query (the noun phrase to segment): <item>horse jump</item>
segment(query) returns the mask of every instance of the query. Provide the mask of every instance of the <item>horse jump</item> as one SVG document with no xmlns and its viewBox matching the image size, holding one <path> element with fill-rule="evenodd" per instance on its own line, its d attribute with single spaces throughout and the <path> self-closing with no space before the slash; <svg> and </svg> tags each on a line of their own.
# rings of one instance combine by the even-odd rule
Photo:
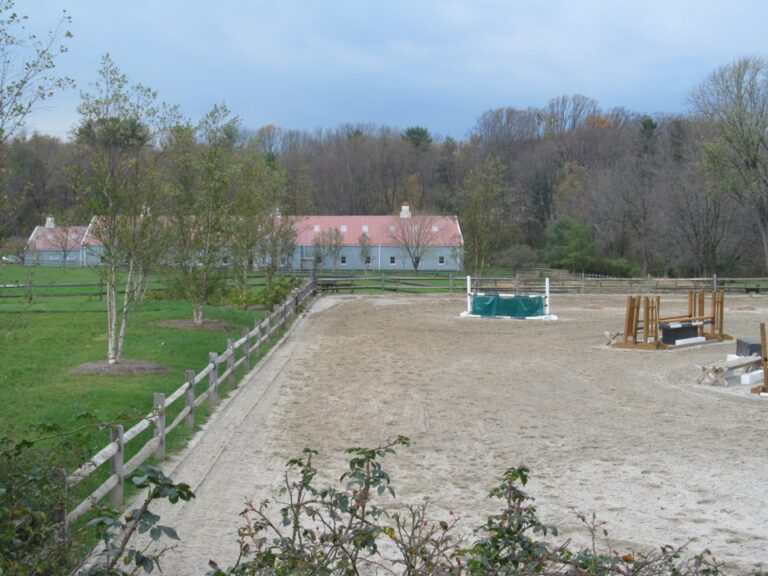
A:
<svg viewBox="0 0 768 576">
<path fill-rule="evenodd" d="M 717 341 L 730 340 L 731 336 L 723 332 L 724 306 L 724 291 L 712 292 L 709 315 L 705 311 L 705 292 L 703 288 L 699 292 L 689 291 L 687 315 L 661 316 L 661 296 L 652 297 L 628 296 L 622 341 L 613 343 L 612 347 L 621 348 L 649 349 L 654 350 L 689 344 Z"/>
</svg>

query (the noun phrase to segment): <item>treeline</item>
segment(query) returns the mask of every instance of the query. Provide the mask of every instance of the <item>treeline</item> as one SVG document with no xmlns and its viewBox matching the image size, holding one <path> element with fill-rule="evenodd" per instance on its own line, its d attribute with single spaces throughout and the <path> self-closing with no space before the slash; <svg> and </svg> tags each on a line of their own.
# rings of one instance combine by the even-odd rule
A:
<svg viewBox="0 0 768 576">
<path fill-rule="evenodd" d="M 500 108 L 481 113 L 466 139 L 438 138 L 420 125 L 401 129 L 367 124 L 343 125 L 333 129 L 308 132 L 266 126 L 252 132 L 235 123 L 230 137 L 237 153 L 255 154 L 280 177 L 278 205 L 283 214 L 395 214 L 404 200 L 410 203 L 414 212 L 458 214 L 467 245 L 466 264 L 475 271 L 489 265 L 523 266 L 542 262 L 579 271 L 621 275 L 758 275 L 766 272 L 756 205 L 738 193 L 741 183 L 723 170 L 713 170 L 713 146 L 719 137 L 718 127 L 706 115 L 649 116 L 622 109 L 602 110 L 595 100 L 578 95 L 555 98 L 542 108 Z M 78 178 L 78 143 L 35 134 L 19 136 L 4 145 L 0 221 L 0 238 L 6 242 L 5 251 L 18 251 L 34 226 L 53 214 L 59 223 L 86 223 L 93 205 L 84 201 L 82 183 Z"/>
</svg>

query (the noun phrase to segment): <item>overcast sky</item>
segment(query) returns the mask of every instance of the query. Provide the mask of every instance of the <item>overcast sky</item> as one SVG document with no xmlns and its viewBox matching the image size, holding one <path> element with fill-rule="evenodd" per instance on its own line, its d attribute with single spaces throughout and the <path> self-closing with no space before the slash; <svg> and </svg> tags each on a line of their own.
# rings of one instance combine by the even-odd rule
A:
<svg viewBox="0 0 768 576">
<path fill-rule="evenodd" d="M 437 136 L 465 138 L 482 112 L 497 107 L 539 107 L 555 96 L 581 94 L 595 99 L 604 110 L 619 106 L 641 113 L 686 113 L 688 94 L 709 72 L 742 56 L 768 56 L 768 3 L 764 0 L 304 0 L 17 0 L 17 11 L 30 17 L 30 26 L 39 31 L 53 27 L 64 8 L 72 16 L 70 51 L 58 60 L 58 71 L 75 79 L 78 88 L 57 96 L 31 117 L 27 128 L 65 138 L 76 121 L 79 90 L 88 90 L 104 53 L 108 53 L 131 81 L 157 89 L 161 100 L 179 105 L 187 116 L 196 120 L 216 103 L 225 102 L 249 129 L 272 123 L 286 129 L 336 128 L 341 123 L 370 123 L 395 127 L 424 126 Z"/>
</svg>

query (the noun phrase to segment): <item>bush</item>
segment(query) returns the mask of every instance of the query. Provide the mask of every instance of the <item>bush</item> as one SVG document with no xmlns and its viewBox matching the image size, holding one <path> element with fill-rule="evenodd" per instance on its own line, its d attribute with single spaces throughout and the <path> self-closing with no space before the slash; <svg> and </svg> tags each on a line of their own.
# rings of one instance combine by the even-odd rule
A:
<svg viewBox="0 0 768 576">
<path fill-rule="evenodd" d="M 627 278 L 628 277 L 636 277 L 640 275 L 640 269 L 637 265 L 626 259 L 622 258 L 600 258 L 595 261 L 594 265 L 589 271 L 590 273 L 601 274 L 608 276 Z"/>
<path fill-rule="evenodd" d="M 515 244 L 504 250 L 496 253 L 491 257 L 491 265 L 516 269 L 531 267 L 535 266 L 539 261 L 538 256 L 534 248 L 526 244 Z"/>
<path fill-rule="evenodd" d="M 63 472 L 66 456 L 72 454 L 72 446 L 54 452 L 38 449 L 29 441 L 14 442 L 3 437 L 0 441 L 0 573 L 4 576 L 28 574 L 56 574 L 63 573 L 77 565 L 78 557 L 84 551 L 79 548 L 76 536 L 66 543 L 63 532 L 63 520 L 67 504 Z"/>
<path fill-rule="evenodd" d="M 663 546 L 658 553 L 615 552 L 607 541 L 607 534 L 594 519 L 586 523 L 593 540 L 592 548 L 574 550 L 568 542 L 556 546 L 552 541 L 558 530 L 541 522 L 531 499 L 522 489 L 528 481 L 529 470 L 524 466 L 508 469 L 488 496 L 501 502 L 501 510 L 474 531 L 474 541 L 466 547 L 457 529 L 458 519 L 454 516 L 440 520 L 430 519 L 429 501 L 391 512 L 382 504 L 385 498 L 396 496 L 389 476 L 381 460 L 393 453 L 396 446 L 407 446 L 410 440 L 401 436 L 376 448 L 351 448 L 347 470 L 341 476 L 344 488 L 316 487 L 315 481 L 318 471 L 313 464 L 314 450 L 305 449 L 303 455 L 288 462 L 280 499 L 269 499 L 259 504 L 249 503 L 243 513 L 246 524 L 239 530 L 241 555 L 235 566 L 223 570 L 213 562 L 211 576 L 342 575 L 366 573 L 370 571 L 411 575 L 497 575 L 614 574 L 643 576 L 660 575 L 721 575 L 720 568 L 707 553 L 686 558 L 684 549 Z M 598 546 L 598 536 L 601 532 L 606 538 L 605 546 Z M 389 549 L 386 555 L 380 553 L 384 542 Z"/>
</svg>

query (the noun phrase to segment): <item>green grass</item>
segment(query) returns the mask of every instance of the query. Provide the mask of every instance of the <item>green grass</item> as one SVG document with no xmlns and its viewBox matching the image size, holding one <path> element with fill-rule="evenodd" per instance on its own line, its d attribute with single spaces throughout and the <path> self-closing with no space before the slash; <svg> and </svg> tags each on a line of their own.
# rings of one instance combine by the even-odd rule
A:
<svg viewBox="0 0 768 576">
<path fill-rule="evenodd" d="M 210 306 L 206 316 L 231 324 L 234 328 L 230 333 L 208 330 L 182 330 L 158 326 L 161 321 L 192 318 L 187 303 L 171 301 L 149 301 L 132 312 L 123 356 L 127 359 L 149 360 L 168 366 L 168 373 L 149 375 L 113 376 L 76 374 L 71 371 L 81 363 L 105 360 L 107 343 L 105 304 L 95 300 L 68 298 L 64 299 L 46 298 L 27 303 L 16 300 L 0 302 L 0 394 L 6 400 L 0 418 L 0 435 L 29 438 L 39 434 L 39 424 L 52 425 L 62 430 L 71 430 L 83 424 L 79 414 L 90 413 L 95 421 L 106 422 L 137 419 L 151 411 L 153 392 L 170 393 L 183 384 L 186 368 L 198 372 L 207 365 L 209 352 L 225 351 L 227 338 L 240 338 L 244 326 L 252 327 L 258 313 Z M 106 431 L 94 431 L 90 436 L 88 444 L 99 445 L 106 437 Z"/>
</svg>

